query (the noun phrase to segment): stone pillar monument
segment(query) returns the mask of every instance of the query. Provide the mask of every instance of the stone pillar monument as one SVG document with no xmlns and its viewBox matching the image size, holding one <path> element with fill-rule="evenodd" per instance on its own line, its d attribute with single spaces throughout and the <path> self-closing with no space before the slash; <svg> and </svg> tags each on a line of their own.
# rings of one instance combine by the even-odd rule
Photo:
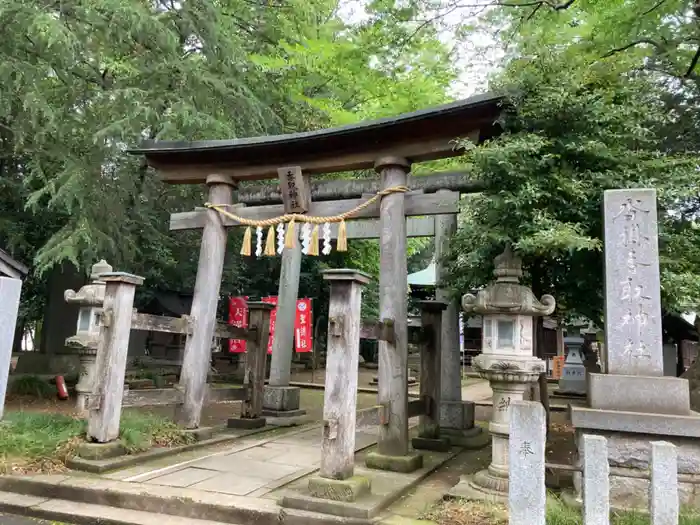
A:
<svg viewBox="0 0 700 525">
<path fill-rule="evenodd" d="M 488 468 L 477 473 L 472 477 L 464 477 L 448 494 L 453 497 L 508 502 L 508 460 L 510 421 L 510 406 L 513 401 L 522 401 L 529 385 L 536 382 L 544 369 L 544 361 L 533 356 L 533 317 L 552 314 L 555 307 L 555 298 L 545 294 L 539 302 L 529 288 L 518 283 L 522 275 L 521 260 L 508 248 L 495 259 L 495 282 L 475 295 L 467 294 L 462 298 L 462 307 L 466 313 L 483 315 L 483 335 L 482 354 L 475 358 L 474 367 L 482 377 L 489 380 L 493 393 L 493 415 L 489 427 L 492 439 L 492 461 Z"/>
<path fill-rule="evenodd" d="M 612 506 L 645 507 L 647 503 L 649 480 L 645 478 L 651 463 L 651 441 L 666 441 L 677 445 L 679 473 L 686 475 L 679 483 L 679 496 L 682 504 L 700 506 L 696 494 L 700 487 L 700 416 L 690 410 L 688 380 L 674 377 L 664 377 L 656 199 L 656 192 L 652 189 L 606 190 L 604 196 L 605 268 L 605 374 L 589 374 L 588 407 L 571 407 L 571 421 L 575 427 L 580 460 L 583 456 L 582 444 L 584 435 L 602 435 L 608 440 L 608 463 L 616 469 L 610 475 L 611 502 Z M 574 479 L 579 498 L 581 493 L 581 474 Z"/>
</svg>

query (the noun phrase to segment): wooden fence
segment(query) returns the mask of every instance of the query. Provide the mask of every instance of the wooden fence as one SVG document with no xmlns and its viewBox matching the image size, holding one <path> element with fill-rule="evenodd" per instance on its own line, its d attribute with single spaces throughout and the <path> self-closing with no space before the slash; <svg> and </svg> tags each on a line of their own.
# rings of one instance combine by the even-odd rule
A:
<svg viewBox="0 0 700 525">
<path fill-rule="evenodd" d="M 509 446 L 509 503 L 510 525 L 546 525 L 545 451 L 546 433 L 545 413 L 540 403 L 525 401 L 511 403 L 510 441 Z M 583 525 L 610 525 L 610 472 L 607 441 L 604 437 L 595 435 L 583 435 L 582 484 Z M 677 450 L 673 444 L 665 442 L 651 442 L 649 509 L 651 525 L 677 525 L 679 521 Z"/>
</svg>

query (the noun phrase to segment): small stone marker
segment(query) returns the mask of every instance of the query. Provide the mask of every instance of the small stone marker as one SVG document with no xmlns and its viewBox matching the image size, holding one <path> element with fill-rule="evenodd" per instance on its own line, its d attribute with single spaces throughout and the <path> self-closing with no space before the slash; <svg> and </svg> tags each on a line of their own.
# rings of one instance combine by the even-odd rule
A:
<svg viewBox="0 0 700 525">
<path fill-rule="evenodd" d="M 4 414 L 4 405 L 10 366 L 17 318 L 20 299 L 22 280 L 6 277 L 0 277 L 0 421 Z"/>
<path fill-rule="evenodd" d="M 583 513 L 585 525 L 609 525 L 609 472 L 607 440 L 601 436 L 584 434 L 582 438 L 583 442 Z"/>
<path fill-rule="evenodd" d="M 679 507 L 677 461 L 677 449 L 673 444 L 666 442 L 651 442 L 651 482 L 649 500 L 649 509 L 652 525 L 679 525 Z"/>
<path fill-rule="evenodd" d="M 559 382 L 559 393 L 566 393 L 582 395 L 587 394 L 586 370 L 582 356 L 583 338 L 570 338 L 567 342 L 565 340 L 567 353 L 565 362 Z"/>
<path fill-rule="evenodd" d="M 539 402 L 523 401 L 513 401 L 510 406 L 509 475 L 509 525 L 545 525 L 546 492 L 545 485 L 545 457 L 546 421 L 544 409 Z"/>
<path fill-rule="evenodd" d="M 655 189 L 630 189 L 626 190 L 608 190 L 604 192 L 605 264 L 605 327 L 608 373 L 650 376 L 663 376 L 663 363 L 657 217 Z"/>
</svg>

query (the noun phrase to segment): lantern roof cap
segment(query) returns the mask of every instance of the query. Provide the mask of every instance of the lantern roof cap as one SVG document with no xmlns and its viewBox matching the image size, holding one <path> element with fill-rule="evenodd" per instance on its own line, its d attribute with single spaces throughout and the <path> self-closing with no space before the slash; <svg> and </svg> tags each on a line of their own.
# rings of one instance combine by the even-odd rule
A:
<svg viewBox="0 0 700 525">
<path fill-rule="evenodd" d="M 522 275 L 522 260 L 512 250 L 508 244 L 503 252 L 494 259 L 496 281 L 490 285 L 474 294 L 465 294 L 462 299 L 462 308 L 466 313 L 483 315 L 500 314 L 540 316 L 550 315 L 555 310 L 556 302 L 552 295 L 544 295 L 541 300 L 537 299 L 530 288 L 518 282 Z"/>
</svg>

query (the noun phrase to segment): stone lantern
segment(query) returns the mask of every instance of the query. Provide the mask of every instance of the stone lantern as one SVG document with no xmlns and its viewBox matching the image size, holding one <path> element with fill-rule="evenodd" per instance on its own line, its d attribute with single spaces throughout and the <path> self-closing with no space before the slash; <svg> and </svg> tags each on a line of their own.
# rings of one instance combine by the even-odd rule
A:
<svg viewBox="0 0 700 525">
<path fill-rule="evenodd" d="M 77 292 L 67 289 L 64 294 L 65 302 L 76 304 L 80 306 L 75 335 L 66 339 L 65 343 L 67 348 L 73 353 L 77 353 L 80 359 L 80 371 L 79 380 L 76 386 L 77 398 L 76 408 L 77 412 L 83 415 L 87 414 L 86 404 L 88 397 L 92 392 L 94 382 L 96 358 L 101 325 L 100 319 L 105 295 L 106 283 L 99 279 L 99 275 L 113 271 L 111 266 L 103 260 L 92 266 L 90 278 L 92 282 L 80 288 Z"/>
<path fill-rule="evenodd" d="M 525 391 L 545 370 L 544 361 L 533 356 L 533 317 L 549 315 L 555 310 L 555 298 L 546 294 L 539 302 L 529 287 L 519 284 L 522 273 L 522 261 L 507 247 L 503 253 L 494 259 L 496 281 L 475 295 L 467 294 L 462 297 L 462 307 L 466 314 L 483 316 L 482 341 L 482 353 L 474 359 L 473 366 L 482 378 L 488 379 L 493 392 L 493 413 L 489 428 L 492 439 L 492 461 L 488 468 L 477 473 L 469 479 L 464 478 L 451 490 L 451 495 L 474 499 L 508 501 L 508 465 L 510 406 L 513 401 L 523 400 Z"/>
</svg>

